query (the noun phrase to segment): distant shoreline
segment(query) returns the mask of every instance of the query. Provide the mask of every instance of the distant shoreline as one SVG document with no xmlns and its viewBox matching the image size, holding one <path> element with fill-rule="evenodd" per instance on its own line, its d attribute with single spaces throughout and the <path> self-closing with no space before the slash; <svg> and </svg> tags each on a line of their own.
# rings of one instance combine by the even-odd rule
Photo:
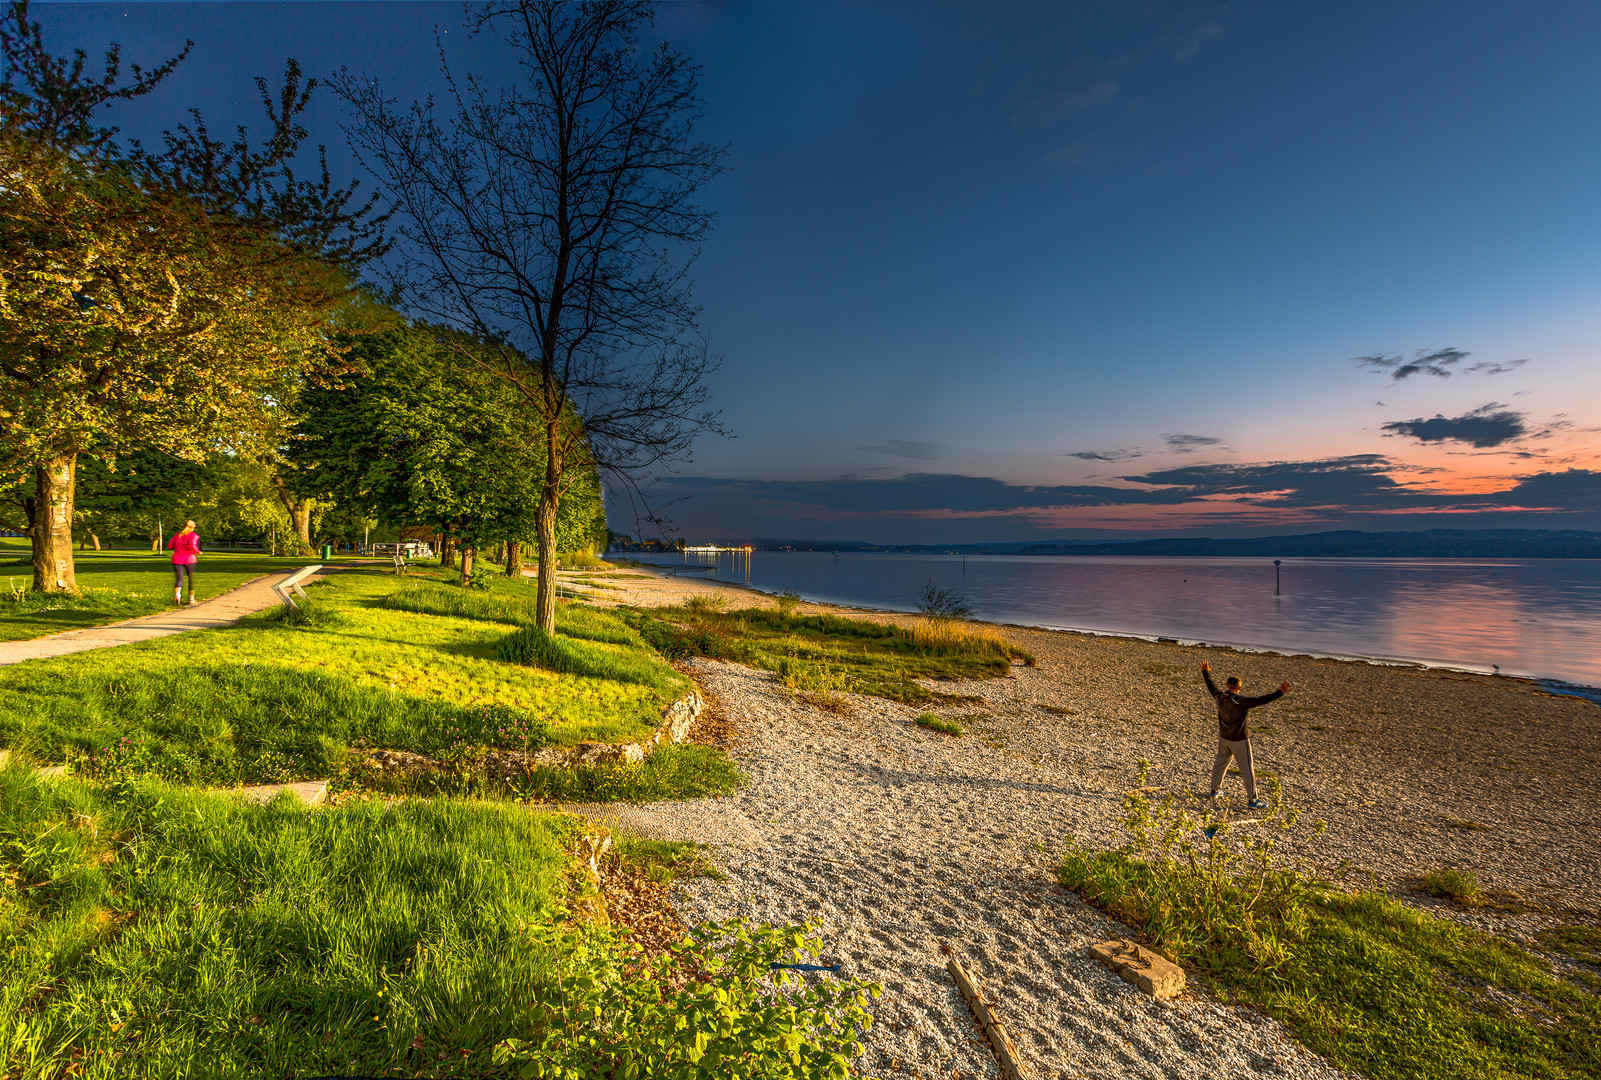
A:
<svg viewBox="0 0 1601 1080">
<path fill-rule="evenodd" d="M 1578 530 L 1458 530 L 1436 529 L 1413 532 L 1342 530 L 1263 537 L 1220 538 L 1208 537 L 1177 537 L 1112 541 L 1026 541 L 955 544 L 874 544 L 856 541 L 829 541 L 772 537 L 707 541 L 711 546 L 762 552 L 802 552 L 1099 557 L 1366 558 L 1464 558 L 1601 559 L 1601 532 Z"/>
</svg>

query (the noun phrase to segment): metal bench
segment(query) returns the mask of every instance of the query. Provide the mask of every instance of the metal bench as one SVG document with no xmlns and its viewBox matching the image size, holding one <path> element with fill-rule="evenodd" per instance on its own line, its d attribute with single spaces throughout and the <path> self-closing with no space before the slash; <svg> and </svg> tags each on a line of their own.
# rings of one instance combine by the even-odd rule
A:
<svg viewBox="0 0 1601 1080">
<path fill-rule="evenodd" d="M 298 609 L 290 593 L 298 593 L 302 599 L 306 599 L 306 594 L 300 583 L 323 568 L 320 563 L 303 567 L 281 580 L 269 586 L 289 609 Z"/>
</svg>

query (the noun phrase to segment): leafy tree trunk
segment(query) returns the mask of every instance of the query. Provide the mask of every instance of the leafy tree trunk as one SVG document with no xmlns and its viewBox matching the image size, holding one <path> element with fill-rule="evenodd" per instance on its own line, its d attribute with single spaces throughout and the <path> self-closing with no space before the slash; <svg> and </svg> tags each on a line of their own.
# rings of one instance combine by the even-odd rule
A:
<svg viewBox="0 0 1601 1080">
<path fill-rule="evenodd" d="M 272 481 L 279 498 L 289 515 L 294 533 L 298 540 L 300 549 L 296 554 L 309 555 L 314 552 L 311 542 L 310 529 L 311 515 L 315 500 L 311 498 L 297 498 L 286 486 L 281 478 L 275 474 Z"/>
<path fill-rule="evenodd" d="M 71 534 L 76 475 L 76 452 L 59 455 L 40 464 L 36 469 L 36 504 L 32 521 L 33 591 L 49 593 L 77 593 Z"/>
<path fill-rule="evenodd" d="M 94 551 L 102 550 L 100 542 L 97 535 L 91 531 L 85 530 L 82 534 L 79 541 L 80 546 L 80 550 L 87 550 L 92 543 Z"/>
<path fill-rule="evenodd" d="M 476 545 L 467 545 L 462 548 L 461 557 L 461 572 L 464 582 L 472 576 L 477 552 Z"/>
<path fill-rule="evenodd" d="M 507 576 L 516 577 L 520 576 L 521 570 L 521 544 L 519 540 L 511 540 L 506 543 L 506 559 L 505 564 Z"/>
<path fill-rule="evenodd" d="M 447 533 L 442 536 L 440 547 L 440 564 L 441 568 L 449 569 L 455 567 L 456 544 L 454 539 Z"/>
</svg>

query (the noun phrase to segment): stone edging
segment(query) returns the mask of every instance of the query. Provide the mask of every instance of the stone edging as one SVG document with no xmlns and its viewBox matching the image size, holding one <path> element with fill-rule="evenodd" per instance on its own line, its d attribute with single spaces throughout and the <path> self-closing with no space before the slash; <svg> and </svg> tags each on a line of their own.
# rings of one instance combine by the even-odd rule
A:
<svg viewBox="0 0 1601 1080">
<path fill-rule="evenodd" d="M 492 779 L 516 779 L 527 775 L 533 768 L 607 764 L 636 764 L 642 762 L 648 753 L 663 742 L 682 743 L 704 707 L 704 701 L 696 689 L 662 709 L 660 726 L 652 736 L 639 742 L 619 744 L 587 742 L 564 748 L 543 748 L 531 751 L 496 750 L 488 752 L 482 762 L 483 775 Z M 373 767 L 382 775 L 422 773 L 447 770 L 450 766 L 428 755 L 398 750 L 373 750 L 363 754 L 363 763 Z"/>
</svg>

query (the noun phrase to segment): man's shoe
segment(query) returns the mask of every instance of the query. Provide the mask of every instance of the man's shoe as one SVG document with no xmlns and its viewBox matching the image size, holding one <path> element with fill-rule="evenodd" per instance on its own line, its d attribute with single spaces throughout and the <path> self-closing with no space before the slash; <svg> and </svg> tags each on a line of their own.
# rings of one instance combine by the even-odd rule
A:
<svg viewBox="0 0 1601 1080">
<path fill-rule="evenodd" d="M 1214 800 L 1219 798 L 1221 794 L 1220 790 L 1212 790 L 1205 798 Z"/>
<path fill-rule="evenodd" d="M 1269 801 L 1258 798 L 1251 800 L 1248 804 L 1248 808 L 1252 810 L 1264 810 L 1269 808 Z"/>
</svg>

